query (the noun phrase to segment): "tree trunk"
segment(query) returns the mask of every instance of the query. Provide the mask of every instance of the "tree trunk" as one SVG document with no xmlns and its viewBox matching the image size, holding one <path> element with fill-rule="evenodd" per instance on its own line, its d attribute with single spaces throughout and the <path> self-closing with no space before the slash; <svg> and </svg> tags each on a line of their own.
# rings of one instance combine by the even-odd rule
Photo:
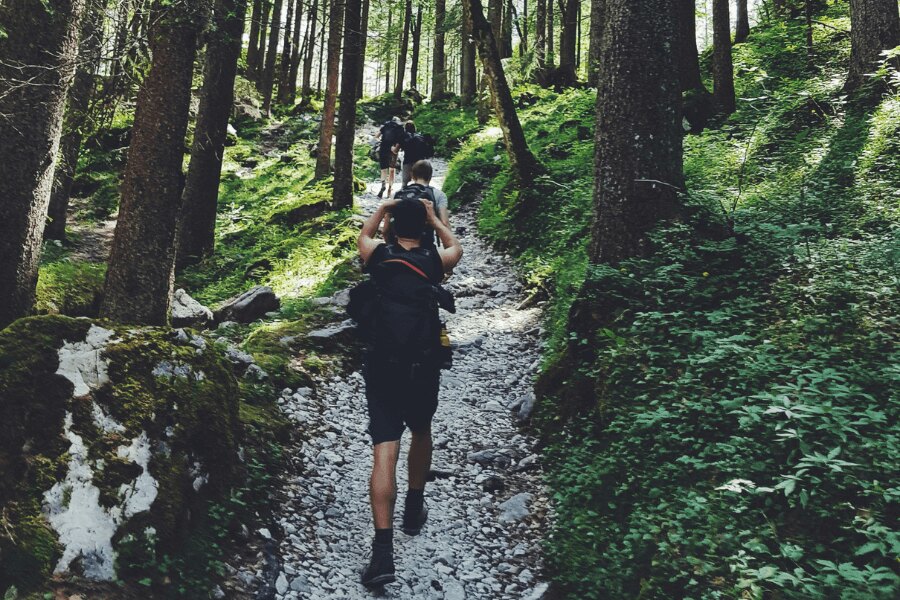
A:
<svg viewBox="0 0 900 600">
<path fill-rule="evenodd" d="M 303 49 L 301 45 L 301 24 L 303 4 L 303 0 L 296 0 L 296 5 L 294 18 L 293 39 L 288 78 L 286 84 L 285 101 L 284 103 L 293 106 L 296 100 L 296 90 Z"/>
<path fill-rule="evenodd" d="M 397 71 L 395 75 L 394 96 L 395 100 L 400 100 L 403 90 L 411 25 L 412 13 L 412 0 L 406 0 L 404 13 L 403 28 L 401 42 L 399 50 Z"/>
<path fill-rule="evenodd" d="M 262 110 L 268 116 L 271 112 L 277 60 L 281 29 L 281 23 L 283 0 L 274 0 L 274 7 L 272 13 L 268 45 L 266 54 L 261 86 L 261 93 L 263 97 Z"/>
<path fill-rule="evenodd" d="M 589 254 L 592 264 L 615 264 L 627 258 L 648 254 L 647 232 L 657 224 L 675 218 L 679 212 L 678 190 L 683 187 L 679 81 L 671 49 L 674 45 L 675 33 L 671 17 L 674 0 L 647 0 L 640 2 L 625 0 L 607 0 L 609 24 L 602 46 L 602 67 L 599 79 L 595 144 L 595 182 L 594 195 L 595 213 Z"/>
<path fill-rule="evenodd" d="M 167 0 L 158 0 L 153 6 L 150 40 L 153 62 L 138 95 L 131 142 L 121 190 L 119 217 L 114 237 L 100 315 L 118 322 L 163 325 L 168 324 L 174 276 L 176 230 L 181 212 L 183 179 L 182 167 L 185 137 L 188 122 L 193 68 L 200 33 L 207 19 L 208 5 L 203 1 L 171 3 Z"/>
<path fill-rule="evenodd" d="M 446 10 L 446 0 L 435 0 L 435 10 L 434 15 L 435 23 L 435 27 L 432 74 L 431 95 L 432 100 L 438 100 L 446 95 L 446 83 L 447 79 L 445 49 L 445 31 L 444 33 Z"/>
<path fill-rule="evenodd" d="M 363 98 L 365 92 L 364 88 L 365 78 L 365 61 L 367 48 L 368 28 L 370 5 L 370 0 L 363 0 L 362 8 L 361 23 L 360 46 L 358 64 L 357 95 L 357 99 Z"/>
<path fill-rule="evenodd" d="M 572 86 L 577 83 L 576 64 L 576 55 L 579 0 L 559 0 L 559 5 L 561 16 L 561 23 L 560 50 L 558 76 L 557 80 L 560 85 L 567 86 Z"/>
<path fill-rule="evenodd" d="M 262 16 L 260 24 L 257 52 L 257 60 L 253 80 L 257 85 L 257 89 L 261 88 L 263 73 L 265 68 L 266 52 L 269 28 L 270 15 L 272 12 L 272 0 L 263 0 Z"/>
<path fill-rule="evenodd" d="M 467 0 L 462 0 L 462 16 L 460 70 L 460 95 L 462 103 L 470 106 L 476 98 L 477 76 L 475 62 L 475 45 L 472 40 L 471 21 L 471 3 Z"/>
<path fill-rule="evenodd" d="M 326 85 L 324 105 L 320 131 L 315 172 L 315 178 L 320 179 L 326 177 L 331 171 L 331 158 L 332 138 L 334 134 L 334 125 L 336 109 L 336 101 L 340 63 L 341 42 L 342 26 L 345 0 L 331 0 L 330 7 Z"/>
<path fill-rule="evenodd" d="M 513 0 L 504 0 L 503 18 L 501 28 L 501 58 L 512 58 L 513 52 L 512 31 L 513 27 L 512 23 L 513 19 Z"/>
<path fill-rule="evenodd" d="M 528 46 L 527 42 L 528 38 L 528 14 L 527 9 L 528 5 L 527 0 L 523 1 L 523 16 L 520 17 L 514 1 L 511 1 L 509 5 L 512 12 L 512 22 L 519 37 L 519 49 L 518 54 L 520 58 L 526 53 Z"/>
<path fill-rule="evenodd" d="M 290 102 L 289 91 L 289 81 L 291 65 L 293 35 L 294 19 L 294 10 L 298 0 L 287 0 L 287 10 L 285 24 L 284 37 L 281 56 L 279 66 L 278 89 L 277 100 L 279 104 L 285 105 Z"/>
<path fill-rule="evenodd" d="M 588 64 L 587 70 L 588 78 L 588 84 L 593 87 L 597 86 L 598 79 L 601 66 L 601 46 L 604 28 L 607 21 L 604 11 L 607 0 L 591 0 L 591 7 L 589 37 Z M 694 47 L 696 50 L 696 42 L 694 42 Z"/>
<path fill-rule="evenodd" d="M 674 0 L 674 14 L 676 45 L 675 59 L 680 85 L 680 90 L 683 94 L 683 115 L 690 125 L 692 133 L 700 133 L 715 110 L 715 102 L 703 83 L 700 68 L 696 39 L 696 13 L 695 0 Z"/>
<path fill-rule="evenodd" d="M 521 187 L 528 185 L 537 173 L 539 166 L 529 148 L 516 112 L 515 107 L 502 65 L 502 61 L 490 26 L 484 16 L 480 0 L 465 0 L 466 12 L 470 30 L 475 40 L 490 87 L 496 115 L 503 134 L 512 172 Z"/>
<path fill-rule="evenodd" d="M 248 46 L 246 58 L 247 75 L 248 79 L 254 79 L 255 75 L 259 70 L 260 55 L 259 54 L 259 43 L 261 28 L 262 12 L 264 0 L 254 0 L 253 3 L 251 15 Z"/>
<path fill-rule="evenodd" d="M 215 230 L 219 185 L 228 123 L 234 98 L 234 85 L 241 48 L 247 0 L 216 0 L 214 7 L 214 26 L 209 35 L 204 68 L 204 76 L 191 153 L 191 157 L 183 194 L 182 220 L 178 240 L 178 263 L 182 264 L 210 255 L 214 248 Z"/>
<path fill-rule="evenodd" d="M 538 75 L 546 66 L 546 35 L 547 5 L 548 0 L 537 0 L 535 19 L 535 55 Z"/>
<path fill-rule="evenodd" d="M 0 81 L 4 85 L 0 97 L 0 212 L 0 328 L 29 313 L 33 307 L 43 235 L 53 180 L 54 168 L 62 130 L 65 100 L 75 72 L 82 15 L 85 7 L 85 0 L 5 0 L 0 7 L 0 29 L 6 34 L 0 38 Z"/>
<path fill-rule="evenodd" d="M 547 50 L 546 56 L 547 68 L 553 70 L 555 63 L 555 38 L 554 33 L 555 15 L 553 0 L 546 0 L 547 6 L 547 10 L 546 23 L 547 29 L 545 37 L 546 38 Z"/>
<path fill-rule="evenodd" d="M 357 81 L 360 71 L 357 65 L 361 59 L 361 0 L 345 0 L 346 4 L 344 19 L 343 58 L 343 69 L 341 75 L 340 108 L 335 146 L 335 161 L 332 205 L 335 210 L 353 207 L 354 178 L 353 162 L 356 120 L 357 88 Z"/>
<path fill-rule="evenodd" d="M 851 91 L 858 88 L 865 82 L 867 74 L 874 72 L 878 63 L 882 58 L 881 53 L 900 44 L 900 19 L 896 0 L 850 0 L 851 30 L 851 49 L 850 66 L 845 89 Z"/>
<path fill-rule="evenodd" d="M 750 30 L 748 4 L 748 0 L 737 0 L 737 15 L 734 39 L 735 44 L 744 42 L 749 35 Z"/>
<path fill-rule="evenodd" d="M 303 67 L 303 78 L 301 92 L 301 104 L 306 106 L 309 102 L 311 94 L 311 75 L 315 49 L 316 29 L 318 17 L 318 0 L 313 0 L 311 9 L 308 14 L 308 30 L 306 38 L 307 47 Z"/>
<path fill-rule="evenodd" d="M 736 105 L 733 72 L 729 6 L 729 0 L 713 0 L 713 36 L 712 71 L 714 83 L 713 97 L 719 110 L 727 116 L 735 111 Z"/>
<path fill-rule="evenodd" d="M 325 35 L 326 25 L 330 25 L 330 21 L 328 22 L 329 7 L 327 3 L 323 1 L 322 4 L 322 27 L 320 28 L 319 43 L 319 55 L 317 81 L 316 91 L 318 95 L 321 95 L 323 90 L 323 68 L 326 62 Z"/>
<path fill-rule="evenodd" d="M 393 60 L 390 43 L 391 39 L 391 31 L 393 16 L 393 3 L 388 5 L 387 36 L 385 51 L 385 58 L 384 63 L 385 67 L 384 94 L 388 94 L 390 91 L 391 79 L 391 67 Z"/>
<path fill-rule="evenodd" d="M 422 4 L 418 3 L 415 23 L 412 29 L 412 51 L 410 77 L 410 87 L 418 91 L 418 70 L 420 50 L 422 23 Z"/>
<path fill-rule="evenodd" d="M 95 74 L 101 59 L 103 12 L 96 2 L 88 2 L 81 29 L 77 68 L 72 85 L 69 90 L 62 134 L 49 204 L 48 219 L 44 232 L 44 239 L 64 240 L 68 205 L 82 143 L 89 120 L 90 106 L 95 87 Z"/>
</svg>

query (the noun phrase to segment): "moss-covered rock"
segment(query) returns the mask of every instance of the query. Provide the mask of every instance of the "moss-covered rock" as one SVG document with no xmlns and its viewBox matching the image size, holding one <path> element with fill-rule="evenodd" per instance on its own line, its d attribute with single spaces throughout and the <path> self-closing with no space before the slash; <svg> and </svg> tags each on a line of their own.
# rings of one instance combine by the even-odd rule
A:
<svg viewBox="0 0 900 600">
<path fill-rule="evenodd" d="M 237 452 L 239 388 L 223 355 L 204 338 L 186 331 L 163 328 L 128 328 L 103 322 L 56 316 L 24 318 L 0 332 L 0 590 L 16 584 L 21 589 L 33 589 L 51 573 L 64 573 L 101 581 L 143 576 L 153 561 L 139 559 L 172 552 L 188 533 L 208 502 L 223 497 L 239 479 L 241 467 Z"/>
</svg>

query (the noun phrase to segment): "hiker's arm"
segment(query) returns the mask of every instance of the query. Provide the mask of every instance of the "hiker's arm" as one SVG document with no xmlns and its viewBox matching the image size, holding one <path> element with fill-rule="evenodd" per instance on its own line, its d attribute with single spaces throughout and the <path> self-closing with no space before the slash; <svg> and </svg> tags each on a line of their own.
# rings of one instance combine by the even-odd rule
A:
<svg viewBox="0 0 900 600">
<path fill-rule="evenodd" d="M 389 242 L 391 239 L 391 219 L 389 214 L 385 213 L 382 225 L 382 237 L 384 241 Z"/>
<path fill-rule="evenodd" d="M 366 221 L 363 225 L 357 242 L 359 254 L 364 264 L 368 261 L 374 251 L 381 243 L 375 239 L 379 224 L 395 202 L 389 201 L 379 206 L 376 210 Z"/>
<path fill-rule="evenodd" d="M 445 206 L 441 206 L 438 210 L 440 220 L 446 227 L 450 228 L 449 215 L 449 209 Z"/>
<path fill-rule="evenodd" d="M 435 215 L 433 204 L 429 201 L 424 200 L 422 201 L 426 206 L 426 211 L 428 224 L 435 229 L 443 247 L 438 250 L 442 263 L 445 272 L 453 269 L 458 263 L 462 256 L 463 251 L 459 241 L 449 228 Z"/>
</svg>

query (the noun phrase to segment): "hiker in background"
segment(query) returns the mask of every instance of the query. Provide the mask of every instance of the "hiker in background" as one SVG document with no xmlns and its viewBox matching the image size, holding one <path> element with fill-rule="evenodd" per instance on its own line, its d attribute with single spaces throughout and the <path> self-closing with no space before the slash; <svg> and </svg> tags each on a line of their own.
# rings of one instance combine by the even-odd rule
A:
<svg viewBox="0 0 900 600">
<path fill-rule="evenodd" d="M 405 131 L 405 135 L 400 142 L 399 147 L 404 153 L 402 169 L 402 183 L 404 187 L 411 181 L 411 171 L 414 164 L 422 160 L 430 159 L 434 157 L 434 147 L 430 138 L 418 132 L 414 121 L 407 121 L 404 127 Z"/>
<path fill-rule="evenodd" d="M 432 456 L 431 422 L 437 408 L 440 379 L 442 341 L 438 305 L 452 311 L 452 297 L 447 301 L 439 294 L 450 295 L 439 286 L 445 273 L 453 268 L 463 255 L 458 238 L 436 216 L 431 202 L 419 200 L 391 200 L 381 205 L 364 224 L 358 239 L 358 252 L 378 290 L 370 348 L 366 354 L 364 373 L 369 419 L 369 430 L 373 445 L 373 468 L 370 480 L 370 495 L 375 531 L 370 562 L 360 579 L 365 587 L 378 587 L 396 580 L 393 558 L 393 517 L 396 498 L 396 470 L 402 434 L 407 427 L 413 432 L 408 458 L 408 490 L 403 511 L 402 530 L 408 535 L 418 535 L 427 519 L 424 491 Z M 388 214 L 398 238 L 396 244 L 384 244 L 375 239 L 379 224 Z M 427 225 L 435 229 L 443 245 L 442 249 L 421 245 L 421 233 Z"/>
<path fill-rule="evenodd" d="M 400 117 L 395 116 L 382 125 L 377 137 L 380 141 L 378 152 L 379 164 L 381 171 L 381 186 L 377 197 L 382 198 L 386 189 L 389 198 L 392 193 L 396 162 L 400 146 L 406 135 Z"/>
<path fill-rule="evenodd" d="M 410 178 L 407 184 L 393 196 L 395 200 L 414 199 L 424 199 L 430 201 L 438 218 L 445 226 L 450 227 L 449 220 L 448 197 L 443 191 L 430 185 L 433 175 L 433 166 L 429 160 L 419 160 L 409 168 Z M 437 242 L 434 229 L 426 225 L 422 235 L 422 243 L 433 245 Z M 391 219 L 386 217 L 382 228 L 384 239 L 390 243 L 395 242 L 394 234 L 391 228 Z"/>
</svg>

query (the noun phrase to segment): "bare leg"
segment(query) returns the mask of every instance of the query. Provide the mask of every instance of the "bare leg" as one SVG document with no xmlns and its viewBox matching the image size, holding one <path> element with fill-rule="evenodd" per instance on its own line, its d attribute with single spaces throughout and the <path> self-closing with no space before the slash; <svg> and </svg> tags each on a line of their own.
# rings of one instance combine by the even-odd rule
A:
<svg viewBox="0 0 900 600">
<path fill-rule="evenodd" d="M 387 529 L 392 527 L 392 521 L 397 492 L 396 491 L 396 466 L 399 454 L 400 441 L 392 441 L 378 444 L 374 446 L 374 457 L 373 468 L 370 480 L 370 499 L 373 513 L 374 525 L 376 529 Z"/>
<path fill-rule="evenodd" d="M 432 441 L 430 427 L 428 430 L 418 433 L 413 432 L 408 457 L 408 474 L 409 488 L 421 490 L 424 489 L 429 471 L 431 466 L 432 452 Z"/>
</svg>

